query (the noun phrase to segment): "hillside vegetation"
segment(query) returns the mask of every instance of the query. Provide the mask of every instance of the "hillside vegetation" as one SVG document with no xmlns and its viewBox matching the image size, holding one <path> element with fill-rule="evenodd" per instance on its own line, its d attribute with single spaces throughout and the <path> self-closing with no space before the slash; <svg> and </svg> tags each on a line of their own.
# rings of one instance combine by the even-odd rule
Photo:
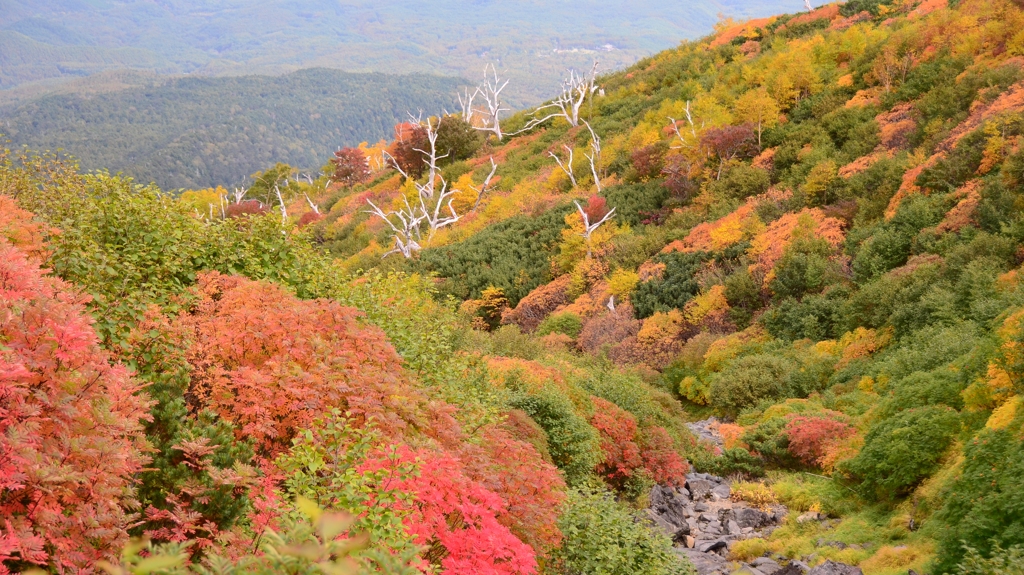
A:
<svg viewBox="0 0 1024 575">
<path fill-rule="evenodd" d="M 396 125 L 392 142 L 339 149 L 329 175 L 301 184 L 284 163 L 266 168 L 246 190 L 194 189 L 175 197 L 117 175 L 88 174 L 50 154 L 0 156 L 0 453 L 1 564 L 9 571 L 86 572 L 101 561 L 116 573 L 322 573 L 681 574 L 695 571 L 662 530 L 647 523 L 655 486 L 682 487 L 694 470 L 732 478 L 732 496 L 762 508 L 783 503 L 790 512 L 774 532 L 728 543 L 729 559 L 794 561 L 856 565 L 868 575 L 1020 573 L 1024 565 L 1024 399 L 1024 267 L 1024 8 L 1015 0 L 854 0 L 805 13 L 719 26 L 714 34 L 603 77 L 573 75 L 572 102 L 503 118 L 500 135 L 484 110 Z M 722 445 L 697 439 L 685 423 L 708 417 Z"/>
<path fill-rule="evenodd" d="M 391 136 L 391 126 L 407 118 L 410 110 L 451 108 L 461 80 L 424 75 L 353 74 L 327 69 L 310 69 L 279 76 L 249 76 L 233 78 L 182 78 L 155 82 L 151 85 L 89 95 L 61 94 L 48 96 L 0 113 L 0 131 L 15 145 L 40 150 L 61 150 L 76 157 L 83 168 L 122 171 L 143 182 L 154 182 L 166 189 L 238 184 L 246 177 L 264 167 L 280 161 L 316 172 L 338 147 Z"/>
<path fill-rule="evenodd" d="M 503 0 L 426 3 L 403 0 L 382 3 L 363 0 L 338 3 L 286 0 L 270 0 L 254 3 L 242 0 L 149 2 L 143 0 L 82 2 L 63 0 L 41 3 L 28 0 L 5 0 L 0 6 L 0 89 L 85 76 L 106 70 L 125 69 L 209 76 L 282 73 L 308 67 L 329 67 L 353 72 L 426 73 L 477 79 L 487 61 L 497 61 L 517 79 L 507 96 L 518 107 L 546 98 L 566 66 L 587 66 L 597 53 L 606 71 L 623 67 L 640 58 L 706 32 L 721 15 L 752 17 L 802 8 L 801 0 L 715 0 L 710 2 L 651 0 L 612 4 L 595 0 L 550 3 Z"/>
</svg>

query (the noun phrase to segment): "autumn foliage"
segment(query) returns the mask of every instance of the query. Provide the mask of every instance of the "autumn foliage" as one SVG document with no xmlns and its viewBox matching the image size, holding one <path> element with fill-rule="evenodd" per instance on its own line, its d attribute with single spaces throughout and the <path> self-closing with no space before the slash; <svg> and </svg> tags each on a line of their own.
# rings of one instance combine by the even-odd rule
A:
<svg viewBox="0 0 1024 575">
<path fill-rule="evenodd" d="M 855 433 L 855 428 L 840 419 L 841 414 L 834 414 L 840 417 L 832 416 L 795 416 L 786 424 L 785 433 L 789 440 L 789 449 L 791 453 L 804 463 L 810 466 L 818 466 L 822 464 L 832 446 L 837 444 Z"/>
<path fill-rule="evenodd" d="M 88 571 L 97 560 L 115 554 L 127 540 L 127 529 L 135 522 L 133 480 L 147 462 L 141 420 L 148 418 L 148 401 L 125 367 L 111 364 L 108 354 L 102 350 L 83 305 L 87 300 L 62 281 L 46 276 L 24 251 L 0 237 L 0 518 L 0 572 L 8 573 L 8 562 L 44 566 L 59 572 Z M 36 252 L 39 247 L 31 235 L 32 225 L 13 235 L 10 219 L 3 216 L 6 233 Z"/>
<path fill-rule="evenodd" d="M 370 175 L 370 168 L 366 154 L 362 149 L 358 148 L 347 147 L 342 148 L 335 152 L 332 160 L 335 169 L 334 174 L 334 180 L 346 186 L 351 186 L 365 181 Z"/>
<path fill-rule="evenodd" d="M 195 408 L 209 408 L 236 424 L 238 437 L 252 440 L 260 453 L 271 457 L 286 449 L 295 433 L 305 428 L 329 408 L 341 408 L 363 418 L 375 418 L 397 438 L 411 424 L 431 415 L 424 399 L 408 389 L 399 358 L 382 332 L 361 322 L 358 311 L 328 300 L 300 300 L 279 286 L 211 272 L 200 277 L 195 292 L 198 298 L 192 309 L 181 321 L 196 335 L 189 359 L 195 369 L 189 394 Z M 446 419 L 442 413 L 435 414 L 441 424 Z"/>
</svg>

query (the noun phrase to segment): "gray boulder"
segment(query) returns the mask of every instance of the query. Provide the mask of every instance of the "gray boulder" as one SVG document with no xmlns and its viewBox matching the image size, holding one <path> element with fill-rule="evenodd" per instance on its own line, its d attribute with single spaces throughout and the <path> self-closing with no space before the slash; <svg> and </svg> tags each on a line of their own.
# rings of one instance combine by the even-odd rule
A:
<svg viewBox="0 0 1024 575">
<path fill-rule="evenodd" d="M 772 575 L 781 570 L 782 570 L 782 566 L 771 558 L 765 557 L 759 557 L 750 562 L 751 565 L 766 575 Z"/>
<path fill-rule="evenodd" d="M 691 549 L 676 549 L 676 552 L 690 561 L 698 575 L 728 575 L 731 571 L 726 559 L 714 553 L 706 553 Z"/>
<path fill-rule="evenodd" d="M 687 487 L 694 501 L 704 500 L 709 498 L 715 485 L 711 482 L 705 479 L 693 479 L 687 481 Z"/>
<path fill-rule="evenodd" d="M 810 570 L 807 575 L 863 575 L 863 571 L 857 567 L 829 560 L 824 563 Z"/>
<path fill-rule="evenodd" d="M 670 487 L 656 485 L 652 490 L 650 495 L 651 509 L 663 519 L 679 527 L 687 525 L 686 517 L 690 514 L 687 507 L 690 503 L 688 497 L 679 491 Z"/>
<path fill-rule="evenodd" d="M 774 517 L 764 512 L 757 509 L 746 507 L 736 507 L 723 512 L 723 519 L 735 521 L 741 528 L 759 528 L 774 524 Z"/>
</svg>

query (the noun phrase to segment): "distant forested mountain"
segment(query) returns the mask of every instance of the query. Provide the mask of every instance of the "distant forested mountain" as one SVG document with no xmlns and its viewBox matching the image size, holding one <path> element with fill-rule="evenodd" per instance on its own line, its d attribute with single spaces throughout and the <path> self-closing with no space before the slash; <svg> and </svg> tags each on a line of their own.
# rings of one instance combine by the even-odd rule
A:
<svg viewBox="0 0 1024 575">
<path fill-rule="evenodd" d="M 86 76 L 100 71 L 126 68 L 163 73 L 187 73 L 210 76 L 279 73 L 318 66 L 365 72 L 406 73 L 425 72 L 476 79 L 486 62 L 497 61 L 513 78 L 506 95 L 515 107 L 527 106 L 549 95 L 567 66 L 588 67 L 596 57 L 606 72 L 632 63 L 640 58 L 709 32 L 720 16 L 751 17 L 804 8 L 803 0 L 565 0 L 558 2 L 535 0 L 455 0 L 444 2 L 341 0 L 320 1 L 302 0 L 171 0 L 156 2 L 144 0 L 0 0 L 0 90 L 25 84 Z"/>
<path fill-rule="evenodd" d="M 328 69 L 309 69 L 277 77 L 179 78 L 143 86 L 88 96 L 65 94 L 47 96 L 0 113 L 0 131 L 15 145 L 27 145 L 35 149 L 62 149 L 79 159 L 85 169 L 102 168 L 125 172 L 145 182 L 153 181 L 165 188 L 200 187 L 236 182 L 256 171 L 279 161 L 307 169 L 322 166 L 337 147 L 390 136 L 395 123 L 422 109 L 434 113 L 451 106 L 461 80 L 425 75 L 352 74 Z"/>
</svg>

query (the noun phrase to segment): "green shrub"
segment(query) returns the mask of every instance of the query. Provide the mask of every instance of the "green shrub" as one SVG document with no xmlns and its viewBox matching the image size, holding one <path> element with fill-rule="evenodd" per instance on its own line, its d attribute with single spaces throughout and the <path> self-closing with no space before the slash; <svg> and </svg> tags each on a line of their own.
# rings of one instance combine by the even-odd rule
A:
<svg viewBox="0 0 1024 575">
<path fill-rule="evenodd" d="M 695 274 L 710 257 L 704 252 L 693 253 L 674 252 L 654 257 L 654 261 L 667 265 L 660 279 L 655 279 L 638 284 L 630 296 L 630 300 L 638 317 L 642 319 L 650 316 L 659 311 L 666 312 L 676 308 L 681 309 L 694 297 L 698 294 L 700 287 Z"/>
<path fill-rule="evenodd" d="M 711 184 L 711 188 L 725 197 L 741 200 L 748 197 L 765 193 L 771 185 L 771 179 L 769 173 L 765 170 L 753 167 L 745 163 L 734 163 L 723 171 L 721 178 Z"/>
<path fill-rule="evenodd" d="M 592 475 L 593 470 L 602 458 L 597 432 L 581 417 L 577 415 L 570 400 L 553 389 L 547 389 L 538 394 L 521 396 L 512 400 L 510 406 L 526 413 L 546 432 L 548 439 L 548 448 L 554 462 L 563 472 L 569 485 L 576 486 L 583 485 Z"/>
<path fill-rule="evenodd" d="M 755 452 L 769 464 L 781 468 L 793 468 L 800 467 L 799 462 L 789 453 L 789 437 L 784 431 L 787 424 L 787 418 L 774 417 L 762 422 L 754 428 L 746 431 L 740 439 L 750 447 L 750 451 Z"/>
<path fill-rule="evenodd" d="M 1024 545 L 1024 475 L 1024 444 L 1013 428 L 1019 429 L 1020 418 L 1016 418 L 1017 424 L 1001 430 L 985 430 L 965 445 L 962 471 L 949 490 L 943 507 L 935 516 L 942 526 L 939 532 L 939 546 L 935 573 L 955 573 L 958 563 L 969 564 L 971 554 L 965 553 L 965 545 L 976 551 L 975 559 L 996 556 L 999 548 Z"/>
<path fill-rule="evenodd" d="M 710 395 L 711 405 L 720 413 L 733 419 L 743 410 L 754 406 L 763 401 L 780 399 L 787 396 L 790 390 L 787 380 L 791 372 L 798 367 L 791 360 L 772 354 L 760 354 L 742 357 L 732 362 L 724 369 L 713 376 Z"/>
<path fill-rule="evenodd" d="M 537 335 L 542 336 L 554 333 L 564 334 L 573 338 L 577 337 L 582 329 L 583 325 L 581 318 L 577 314 L 570 312 L 562 312 L 564 313 L 553 314 L 545 318 L 539 325 L 537 329 Z"/>
<path fill-rule="evenodd" d="M 614 499 L 613 495 L 602 488 L 582 487 L 571 490 L 567 507 L 558 523 L 564 537 L 561 548 L 556 551 L 552 560 L 554 572 L 566 575 L 589 574 L 618 575 L 689 575 L 695 573 L 692 566 L 673 551 L 671 541 L 665 536 L 652 530 Z"/>
<path fill-rule="evenodd" d="M 450 294 L 461 300 L 479 299 L 484 289 L 492 286 L 502 289 L 512 307 L 532 290 L 550 279 L 550 261 L 559 241 L 569 207 L 562 206 L 535 217 L 524 215 L 514 217 L 489 227 L 462 242 L 448 246 L 426 249 L 421 252 L 421 264 L 426 270 L 437 274 L 444 279 L 439 288 L 442 294 Z"/>
<path fill-rule="evenodd" d="M 890 500 L 908 493 L 936 470 L 943 455 L 960 429 L 959 415 L 951 408 L 934 406 L 903 411 L 874 425 L 866 436 L 864 447 L 856 457 L 845 464 L 845 469 L 860 481 L 860 491 L 866 497 Z"/>
<path fill-rule="evenodd" d="M 755 312 L 761 308 L 763 304 L 760 286 L 751 276 L 746 266 L 742 266 L 725 279 L 725 293 L 729 308 L 729 318 L 741 329 L 746 328 L 750 323 Z"/>
<path fill-rule="evenodd" d="M 611 186 L 603 190 L 601 194 L 606 200 L 609 208 L 616 208 L 616 220 L 635 226 L 640 225 L 647 215 L 659 210 L 668 197 L 668 190 L 659 180 L 651 182 Z"/>
<path fill-rule="evenodd" d="M 966 554 L 963 560 L 957 567 L 956 574 L 961 575 L 1017 575 L 1024 572 L 1024 548 L 1017 546 L 1005 550 L 998 546 L 994 546 L 990 557 L 986 557 L 973 548 L 965 547 Z"/>
<path fill-rule="evenodd" d="M 816 238 L 802 238 L 795 241 L 787 248 L 775 267 L 775 277 L 768 285 L 777 298 L 802 298 L 805 294 L 821 292 L 825 287 L 842 279 L 841 266 L 831 258 L 833 250 L 826 240 Z"/>
<path fill-rule="evenodd" d="M 707 458 L 694 459 L 694 467 L 700 471 L 710 473 L 724 477 L 736 474 L 740 474 L 749 477 L 761 477 L 765 476 L 764 461 L 744 449 L 738 447 L 724 450 L 720 456 Z"/>
<path fill-rule="evenodd" d="M 850 290 L 843 286 L 835 286 L 820 294 L 809 295 L 799 300 L 792 298 L 784 299 L 771 307 L 761 316 L 760 321 L 771 335 L 780 339 L 793 341 L 806 338 L 816 341 L 838 338 L 848 330 L 848 310 L 847 299 L 850 295 Z"/>
</svg>

